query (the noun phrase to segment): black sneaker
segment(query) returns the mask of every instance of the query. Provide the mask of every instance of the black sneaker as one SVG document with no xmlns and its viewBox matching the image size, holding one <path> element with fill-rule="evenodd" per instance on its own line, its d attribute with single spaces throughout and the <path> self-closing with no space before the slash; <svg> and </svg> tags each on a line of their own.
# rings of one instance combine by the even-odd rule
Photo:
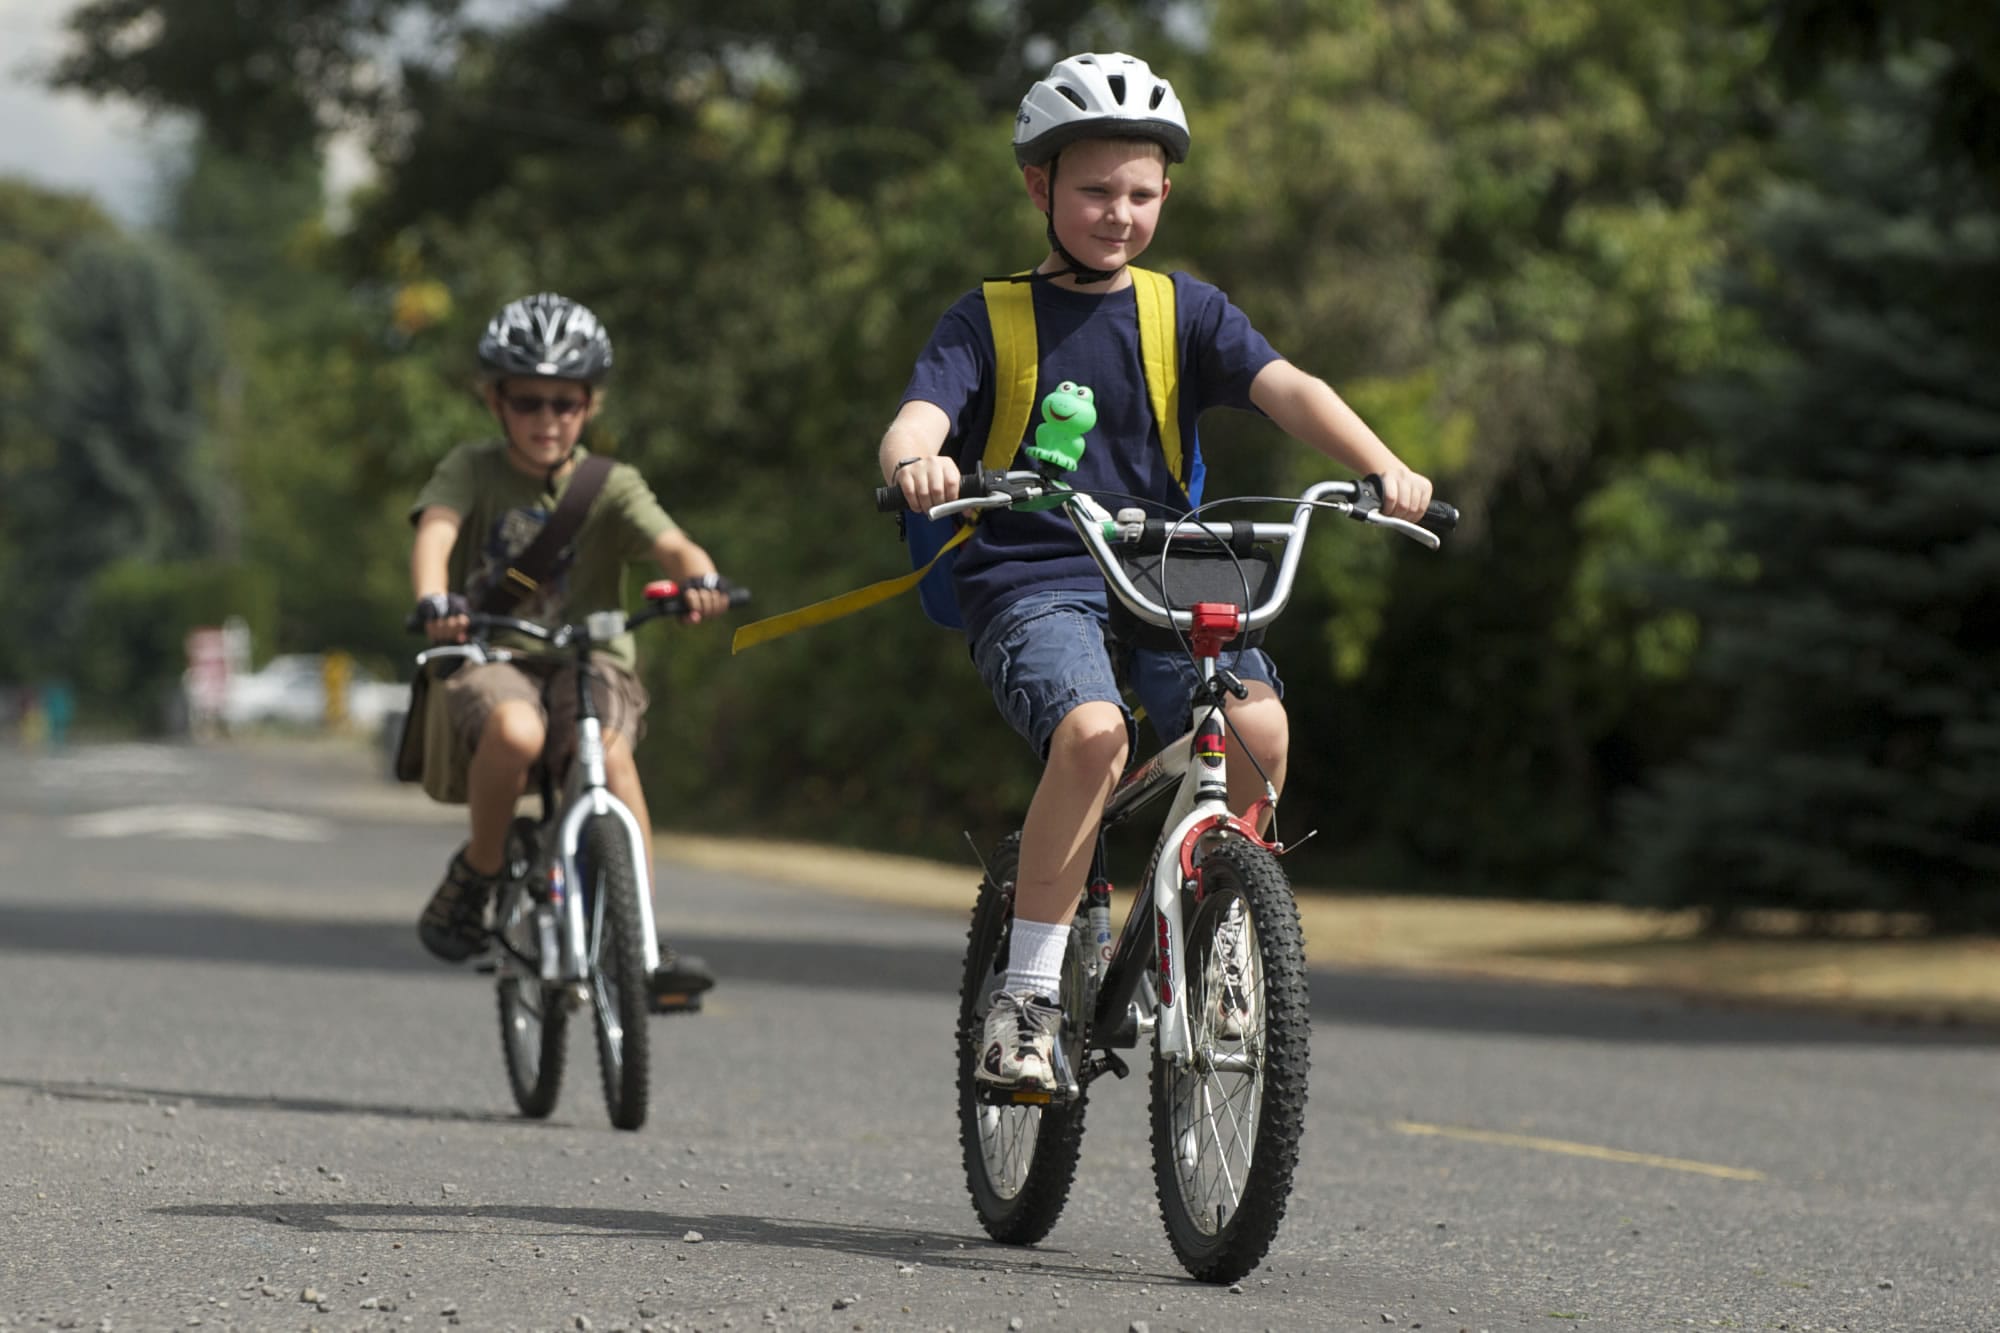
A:
<svg viewBox="0 0 2000 1333">
<path fill-rule="evenodd" d="M 465 862 L 463 847 L 452 858 L 445 877 L 420 916 L 417 929 L 420 940 L 428 951 L 443 961 L 460 963 L 486 950 L 491 935 L 484 917 L 499 881 L 499 875 L 482 875 Z"/>
<path fill-rule="evenodd" d="M 715 984 L 714 974 L 701 958 L 690 955 L 679 955 L 663 946 L 661 965 L 651 978 L 651 1010 L 656 1013 L 684 1013 L 699 1012 L 702 1007 L 702 994 Z"/>
</svg>

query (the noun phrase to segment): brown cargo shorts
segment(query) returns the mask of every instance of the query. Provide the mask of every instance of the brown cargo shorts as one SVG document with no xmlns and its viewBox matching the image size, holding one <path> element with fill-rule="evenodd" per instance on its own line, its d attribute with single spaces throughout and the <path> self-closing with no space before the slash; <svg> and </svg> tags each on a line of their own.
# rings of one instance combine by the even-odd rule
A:
<svg viewBox="0 0 2000 1333">
<path fill-rule="evenodd" d="M 444 681 L 445 705 L 449 712 L 456 751 L 469 762 L 489 717 L 501 703 L 515 699 L 532 705 L 542 718 L 548 734 L 542 761 L 555 775 L 563 774 L 574 751 L 578 704 L 574 661 L 519 659 L 465 667 Z M 599 659 L 591 664 L 593 700 L 608 741 L 613 734 L 623 737 L 629 750 L 634 750 L 644 733 L 644 717 L 650 697 L 636 676 L 614 661 Z"/>
</svg>

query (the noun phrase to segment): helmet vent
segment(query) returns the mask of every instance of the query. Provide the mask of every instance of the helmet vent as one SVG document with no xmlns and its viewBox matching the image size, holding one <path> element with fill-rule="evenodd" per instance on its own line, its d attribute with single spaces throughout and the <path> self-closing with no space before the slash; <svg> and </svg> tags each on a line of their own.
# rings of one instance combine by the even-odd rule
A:
<svg viewBox="0 0 2000 1333">
<path fill-rule="evenodd" d="M 1120 105 L 1124 104 L 1126 93 L 1126 81 L 1123 75 L 1110 75 L 1107 79 L 1114 101 Z"/>
<path fill-rule="evenodd" d="M 1166 86 L 1156 86 L 1153 91 L 1149 100 L 1148 110 L 1157 110 L 1164 99 L 1167 91 Z"/>
<path fill-rule="evenodd" d="M 1080 109 L 1088 110 L 1087 105 L 1082 95 L 1072 87 L 1066 84 L 1056 85 L 1056 91 Z"/>
</svg>

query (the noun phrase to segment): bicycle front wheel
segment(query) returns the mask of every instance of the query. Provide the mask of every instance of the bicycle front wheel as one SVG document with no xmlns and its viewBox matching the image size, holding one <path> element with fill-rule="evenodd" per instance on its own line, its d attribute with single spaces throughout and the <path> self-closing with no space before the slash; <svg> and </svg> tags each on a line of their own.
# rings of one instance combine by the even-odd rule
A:
<svg viewBox="0 0 2000 1333">
<path fill-rule="evenodd" d="M 1152 1083 L 1152 1136 L 1157 1190 L 1169 1240 L 1179 1260 L 1195 1278 L 1212 1282 L 1234 1282 L 1259 1264 L 1273 1240 L 1288 1203 L 1303 1125 L 1309 1050 L 1306 973 L 1297 911 L 1286 877 L 1269 851 L 1239 838 L 1210 847 L 1200 864 L 1202 896 L 1188 921 L 1182 996 L 1193 1049 L 1188 1062 L 1177 1066 L 1155 1058 Z"/>
<path fill-rule="evenodd" d="M 597 927 L 590 943 L 590 990 L 606 1106 L 615 1128 L 637 1130 L 646 1118 L 649 1089 L 648 988 L 637 898 L 639 881 L 633 861 L 633 850 L 621 824 L 606 815 L 587 820 L 581 836 L 579 872 L 584 888 L 586 910 Z"/>
<path fill-rule="evenodd" d="M 543 936 L 538 915 L 540 907 L 523 878 L 531 866 L 532 829 L 522 829 L 518 820 L 508 843 L 508 879 L 499 896 L 495 928 L 502 945 L 497 965 L 498 1012 L 505 1062 L 512 1094 L 522 1114 L 536 1119 L 549 1116 L 557 1102 L 565 1064 L 567 1013 L 557 989 L 542 983 Z"/>
<path fill-rule="evenodd" d="M 961 1138 L 968 1184 L 976 1214 L 989 1235 L 1003 1243 L 1032 1244 L 1052 1230 L 1066 1202 L 1079 1159 L 1085 1097 L 1058 1106 L 996 1105 L 981 1100 L 974 1070 L 993 993 L 1005 978 L 1019 850 L 1018 832 L 1005 839 L 994 852 L 974 906 L 963 979 L 957 1038 Z M 1064 960 L 1063 1031 L 1058 1037 L 1073 1069 L 1080 1069 L 1083 1053 L 1085 987 L 1081 937 L 1074 931 Z"/>
</svg>

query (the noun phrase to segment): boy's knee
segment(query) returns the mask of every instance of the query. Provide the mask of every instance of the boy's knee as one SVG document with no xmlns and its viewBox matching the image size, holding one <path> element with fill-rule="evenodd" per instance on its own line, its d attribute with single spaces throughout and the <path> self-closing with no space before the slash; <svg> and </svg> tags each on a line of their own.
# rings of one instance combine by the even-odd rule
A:
<svg viewBox="0 0 2000 1333">
<path fill-rule="evenodd" d="M 1261 682 L 1250 682 L 1250 696 L 1229 710 L 1229 719 L 1244 742 L 1260 760 L 1282 761 L 1289 747 L 1289 721 L 1283 703 L 1269 687 Z"/>
<path fill-rule="evenodd" d="M 488 716 L 481 732 L 477 755 L 526 767 L 539 757 L 546 739 L 545 725 L 536 711 L 526 706 L 510 702 L 501 704 Z"/>
<path fill-rule="evenodd" d="M 1100 702 L 1089 702 L 1081 705 L 1066 715 L 1051 737 L 1047 762 L 1083 769 L 1121 768 L 1128 753 L 1128 732 L 1124 714 L 1116 705 Z"/>
</svg>

